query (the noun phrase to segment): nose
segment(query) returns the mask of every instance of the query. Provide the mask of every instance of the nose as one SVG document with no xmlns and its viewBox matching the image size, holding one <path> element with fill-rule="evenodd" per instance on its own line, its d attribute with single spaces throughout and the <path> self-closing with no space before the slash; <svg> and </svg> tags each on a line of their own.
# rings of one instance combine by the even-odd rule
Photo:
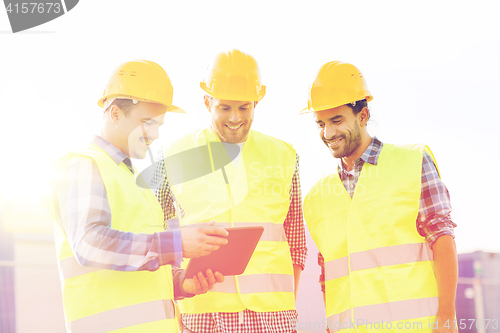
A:
<svg viewBox="0 0 500 333">
<path fill-rule="evenodd" d="M 331 138 L 335 137 L 336 133 L 336 129 L 335 126 L 326 124 L 323 131 L 323 137 L 327 140 L 331 139 Z"/>
<path fill-rule="evenodd" d="M 149 141 L 153 141 L 159 138 L 159 127 L 158 125 L 154 125 L 149 128 L 147 132 L 148 139 Z"/>
<path fill-rule="evenodd" d="M 236 124 L 237 123 L 239 123 L 241 118 L 237 110 L 232 110 L 229 116 L 229 121 Z"/>
<path fill-rule="evenodd" d="M 142 136 L 150 142 L 151 142 L 159 138 L 159 126 L 157 125 L 151 125 L 146 127 L 144 124 L 141 124 Z"/>
</svg>

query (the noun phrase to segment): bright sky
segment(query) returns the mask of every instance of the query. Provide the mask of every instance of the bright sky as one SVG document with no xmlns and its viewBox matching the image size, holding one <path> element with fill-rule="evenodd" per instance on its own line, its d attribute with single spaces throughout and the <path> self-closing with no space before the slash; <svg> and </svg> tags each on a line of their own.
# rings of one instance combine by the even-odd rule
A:
<svg viewBox="0 0 500 333">
<path fill-rule="evenodd" d="M 450 2 L 422 1 L 281 1 L 134 1 L 116 0 L 96 1 L 82 0 L 71 12 L 53 21 L 19 34 L 11 34 L 6 12 L 0 9 L 0 76 L 2 177 L 0 190 L 4 197 L 15 196 L 28 198 L 38 192 L 47 192 L 47 165 L 72 148 L 87 141 L 89 134 L 98 132 L 101 110 L 97 105 L 109 75 L 118 64 L 133 59 L 153 60 L 165 68 L 174 85 L 174 103 L 187 111 L 188 115 L 168 115 L 162 130 L 163 140 L 168 143 L 183 134 L 209 124 L 208 112 L 204 109 L 199 81 L 215 53 L 232 48 L 237 48 L 254 56 L 259 64 L 268 93 L 257 108 L 253 128 L 292 143 L 301 156 L 301 178 L 304 195 L 320 175 L 336 163 L 318 138 L 313 119 L 297 114 L 306 104 L 307 88 L 320 66 L 327 61 L 340 60 L 354 64 L 363 72 L 374 98 L 370 105 L 373 117 L 368 131 L 387 143 L 427 143 L 434 152 L 444 180 L 451 194 L 458 250 L 464 252 L 479 250 L 500 252 L 500 245 L 496 233 L 500 220 L 495 208 L 499 201 L 500 175 L 495 171 L 500 159 L 493 145 L 500 119 L 500 108 L 495 101 L 500 90 L 500 26 L 496 1 Z"/>
</svg>

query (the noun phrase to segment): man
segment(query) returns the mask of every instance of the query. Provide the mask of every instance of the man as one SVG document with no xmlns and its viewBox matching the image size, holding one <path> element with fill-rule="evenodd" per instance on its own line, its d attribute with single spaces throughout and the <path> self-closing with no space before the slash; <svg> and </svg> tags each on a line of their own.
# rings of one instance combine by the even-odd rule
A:
<svg viewBox="0 0 500 333">
<path fill-rule="evenodd" d="M 210 113 L 211 124 L 208 128 L 191 133 L 173 144 L 166 152 L 166 161 L 174 161 L 175 157 L 188 152 L 194 157 L 190 160 L 166 166 L 173 195 L 166 177 L 157 194 L 167 217 L 175 215 L 174 202 L 178 201 L 182 225 L 215 220 L 217 225 L 232 226 L 263 226 L 265 230 L 244 273 L 239 276 L 228 276 L 210 292 L 179 302 L 186 332 L 295 332 L 292 323 L 296 322 L 295 297 L 306 254 L 305 235 L 302 215 L 298 157 L 292 146 L 273 137 L 251 130 L 255 107 L 265 94 L 265 86 L 261 84 L 260 72 L 254 57 L 237 50 L 219 53 L 200 86 L 207 93 L 204 98 L 205 105 Z M 209 170 L 202 175 L 193 171 L 205 169 Z"/>
<path fill-rule="evenodd" d="M 68 332 L 105 332 L 112 331 L 141 332 L 177 332 L 173 299 L 175 291 L 180 295 L 205 293 L 214 283 L 223 281 L 222 275 L 208 270 L 205 278 L 201 272 L 191 279 L 181 280 L 181 274 L 176 274 L 176 286 L 172 280 L 171 264 L 178 262 L 184 257 L 198 257 L 207 254 L 225 244 L 227 232 L 223 229 L 214 227 L 194 228 L 172 231 L 163 231 L 164 216 L 160 206 L 152 191 L 138 186 L 141 181 L 136 179 L 137 171 L 132 166 L 130 158 L 144 158 L 149 146 L 158 136 L 158 128 L 163 124 L 165 112 L 184 112 L 172 105 L 173 90 L 168 74 L 155 62 L 138 60 L 124 63 L 114 71 L 98 104 L 104 108 L 101 133 L 85 148 L 71 152 L 54 164 L 55 174 L 52 181 L 53 209 L 59 269 L 62 282 L 64 308 Z"/>
<path fill-rule="evenodd" d="M 402 147 L 386 144 L 368 134 L 366 127 L 370 114 L 367 104 L 372 98 L 361 72 L 351 64 L 335 61 L 322 65 L 309 91 L 308 107 L 300 113 L 313 112 L 320 136 L 335 158 L 339 159 L 338 167 L 324 176 L 311 188 L 304 202 L 304 215 L 312 236 L 320 251 L 319 259 L 328 324 L 332 332 L 355 327 L 375 331 L 382 329 L 417 329 L 421 331 L 437 330 L 436 319 L 440 331 L 448 328 L 454 331 L 455 307 L 455 296 L 457 281 L 457 259 L 453 231 L 454 225 L 449 216 L 451 209 L 448 191 L 441 180 L 432 154 L 428 147 L 414 145 Z"/>
</svg>

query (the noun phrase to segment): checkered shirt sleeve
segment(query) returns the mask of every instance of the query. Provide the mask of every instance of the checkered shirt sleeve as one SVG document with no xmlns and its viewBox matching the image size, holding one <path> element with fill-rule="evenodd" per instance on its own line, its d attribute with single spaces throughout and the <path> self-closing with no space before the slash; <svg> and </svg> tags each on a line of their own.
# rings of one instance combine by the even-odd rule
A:
<svg viewBox="0 0 500 333">
<path fill-rule="evenodd" d="M 451 203 L 449 193 L 444 183 L 440 178 L 436 167 L 431 156 L 426 152 L 424 152 L 422 169 L 421 192 L 419 212 L 417 219 L 417 229 L 420 235 L 426 238 L 427 241 L 432 247 L 437 239 L 445 234 L 454 237 L 454 233 L 453 229 L 458 226 L 451 220 L 450 214 L 451 212 Z"/>
<path fill-rule="evenodd" d="M 68 167 L 60 173 L 52 183 L 55 213 L 68 239 L 69 244 L 76 259 L 80 265 L 122 271 L 139 271 L 143 270 L 154 271 L 163 265 L 179 262 L 182 258 L 182 249 L 180 241 L 180 231 L 165 231 L 152 234 L 137 234 L 111 229 L 111 212 L 104 185 L 96 163 L 90 158 L 75 156 Z"/>
<path fill-rule="evenodd" d="M 290 192 L 290 201 L 289 210 L 286 218 L 284 222 L 284 230 L 289 244 L 293 265 L 299 265 L 304 270 L 307 251 L 305 233 L 302 204 L 302 199 L 299 172 L 299 156 L 296 154 L 295 172 L 292 181 Z"/>
<path fill-rule="evenodd" d="M 154 184 L 157 185 L 154 192 L 159 201 L 161 206 L 164 213 L 164 228 L 167 229 L 169 228 L 168 221 L 176 217 L 176 211 L 175 206 L 176 200 L 168 179 L 166 171 L 165 160 L 165 155 L 163 147 L 158 154 L 158 159 L 156 163 L 156 167 L 154 175 Z M 182 217 L 184 214 L 181 207 L 181 211 Z"/>
</svg>

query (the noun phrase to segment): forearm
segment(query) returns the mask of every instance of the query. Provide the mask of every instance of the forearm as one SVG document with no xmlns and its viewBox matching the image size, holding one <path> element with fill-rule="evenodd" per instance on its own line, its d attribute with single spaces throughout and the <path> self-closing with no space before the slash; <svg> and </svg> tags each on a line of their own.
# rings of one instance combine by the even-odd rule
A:
<svg viewBox="0 0 500 333">
<path fill-rule="evenodd" d="M 458 265 L 456 249 L 454 240 L 449 234 L 438 238 L 434 244 L 433 248 L 434 256 L 435 275 L 437 284 L 439 304 L 438 312 L 438 316 L 443 316 L 447 317 L 451 320 L 455 319 L 455 298 L 457 286 L 458 274 Z"/>
<path fill-rule="evenodd" d="M 185 269 L 175 268 L 173 269 L 172 269 L 174 297 L 175 300 L 181 300 L 181 299 L 193 297 L 195 295 L 186 293 L 183 287 L 184 279 L 185 281 L 185 275 L 184 277 Z"/>
<path fill-rule="evenodd" d="M 122 231 L 111 228 L 111 211 L 103 182 L 96 164 L 89 159 L 75 159 L 75 161 L 61 178 L 62 182 L 54 187 L 58 204 L 57 218 L 66 234 L 69 244 L 76 259 L 80 265 L 122 271 L 155 270 L 160 266 L 182 260 L 182 245 L 180 231 L 159 232 L 152 234 L 136 234 Z"/>
<path fill-rule="evenodd" d="M 182 256 L 182 252 L 180 230 L 171 231 L 167 231 L 151 234 L 136 234 L 115 230 L 101 225 L 97 225 L 86 232 L 81 241 L 75 242 L 74 253 L 76 258 L 80 265 L 122 271 L 155 271 L 161 266 L 169 264 L 171 265 L 181 260 Z"/>
<path fill-rule="evenodd" d="M 320 254 L 322 253 L 318 252 L 318 264 L 320 267 L 320 273 L 319 280 L 320 288 L 322 292 L 324 303 L 325 307 L 326 306 L 325 287 L 325 276 L 324 257 Z"/>
<path fill-rule="evenodd" d="M 300 265 L 293 265 L 294 273 L 294 278 L 295 290 L 294 288 L 295 299 L 297 299 L 299 285 L 300 279 L 301 274 L 303 269 L 302 268 Z"/>
</svg>

